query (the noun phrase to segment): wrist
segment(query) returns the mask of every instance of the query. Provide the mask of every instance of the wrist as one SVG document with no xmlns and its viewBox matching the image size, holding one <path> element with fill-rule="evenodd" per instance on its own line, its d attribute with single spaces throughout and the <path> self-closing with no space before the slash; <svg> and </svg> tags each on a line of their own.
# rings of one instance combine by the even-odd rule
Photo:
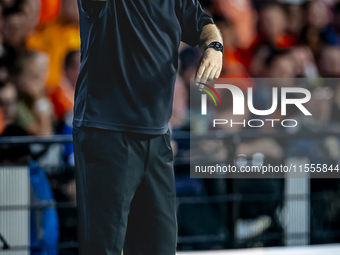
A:
<svg viewBox="0 0 340 255">
<path fill-rule="evenodd" d="M 208 54 L 206 53 L 210 54 L 209 53 L 215 54 L 217 53 L 221 55 L 222 55 L 224 54 L 220 51 L 218 51 L 212 48 L 207 48 L 204 53 Z"/>
</svg>

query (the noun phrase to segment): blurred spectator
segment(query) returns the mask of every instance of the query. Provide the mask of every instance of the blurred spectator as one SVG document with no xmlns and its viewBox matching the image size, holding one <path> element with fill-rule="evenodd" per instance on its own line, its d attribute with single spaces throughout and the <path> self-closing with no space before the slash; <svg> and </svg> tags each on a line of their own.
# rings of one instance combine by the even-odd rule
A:
<svg viewBox="0 0 340 255">
<path fill-rule="evenodd" d="M 17 113 L 17 103 L 18 95 L 17 90 L 14 84 L 10 82 L 0 82 L 0 108 L 2 111 L 2 116 L 3 122 L 5 127 L 13 123 L 15 117 Z"/>
<path fill-rule="evenodd" d="M 279 4 L 272 3 L 265 6 L 260 10 L 259 15 L 259 32 L 258 39 L 261 43 L 261 39 L 265 41 L 267 40 L 275 46 L 279 48 L 289 47 L 295 45 L 295 40 L 294 36 L 287 35 L 288 21 L 288 17 L 286 12 L 283 6 Z"/>
<path fill-rule="evenodd" d="M 61 78 L 60 85 L 54 88 L 51 94 L 51 98 L 59 122 L 65 121 L 65 116 L 68 112 L 72 113 L 73 111 L 74 92 L 78 75 L 80 68 L 80 51 L 72 51 L 67 54 L 64 63 L 64 77 Z"/>
<path fill-rule="evenodd" d="M 221 75 L 221 78 L 241 77 L 242 78 L 248 77 L 247 73 L 244 66 L 240 61 L 237 53 L 237 49 L 239 44 L 239 36 L 236 32 L 234 28 L 233 23 L 228 19 L 221 15 L 218 15 L 214 17 L 215 24 L 219 27 L 223 37 L 224 46 L 223 63 L 223 67 Z"/>
<path fill-rule="evenodd" d="M 285 49 L 277 49 L 270 47 L 263 47 L 257 54 L 253 59 L 252 62 L 250 71 L 253 77 L 258 78 L 266 77 L 267 78 L 294 78 L 296 75 L 295 62 L 292 56 L 290 55 L 289 50 Z"/>
<path fill-rule="evenodd" d="M 314 56 L 312 50 L 307 46 L 303 45 L 292 48 L 290 51 L 290 53 L 293 58 L 295 62 L 296 73 L 296 77 L 302 77 L 316 79 L 318 75 L 318 72 Z"/>
<path fill-rule="evenodd" d="M 24 50 L 26 41 L 30 33 L 34 32 L 34 30 L 39 21 L 38 17 L 40 12 L 40 0 L 16 0 L 13 5 L 9 5 L 9 8 L 5 8 L 3 12 L 4 20 L 4 25 L 2 29 L 2 33 L 3 39 L 4 44 L 14 48 L 20 52 Z"/>
<path fill-rule="evenodd" d="M 266 59 L 265 64 L 265 77 L 272 78 L 295 78 L 297 74 L 296 71 L 296 64 L 292 56 L 289 52 L 288 50 L 277 50 L 272 52 L 270 56 Z"/>
<path fill-rule="evenodd" d="M 327 78 L 325 77 L 332 78 L 336 78 L 340 77 L 340 48 L 332 46 L 326 45 L 322 47 L 318 60 L 318 66 L 321 76 Z"/>
<path fill-rule="evenodd" d="M 289 21 L 287 25 L 287 30 L 288 34 L 293 34 L 294 36 L 298 36 L 300 33 L 304 25 L 304 19 L 303 12 L 299 4 L 290 4 L 288 5 L 287 6 L 287 16 Z"/>
<path fill-rule="evenodd" d="M 258 31 L 257 37 L 255 39 L 248 49 L 238 49 L 238 55 L 240 60 L 250 72 L 250 73 L 256 77 L 262 77 L 257 71 L 250 70 L 257 65 L 256 59 L 261 59 L 266 58 L 267 54 L 266 51 L 266 47 L 279 48 L 287 48 L 296 45 L 297 39 L 295 35 L 289 34 L 287 33 L 288 29 L 288 24 L 287 20 L 288 18 L 287 13 L 282 4 L 275 2 L 271 2 L 263 6 L 262 6 L 259 12 Z M 256 58 L 254 63 L 254 58 Z"/>
<path fill-rule="evenodd" d="M 320 30 L 317 28 L 310 26 L 305 26 L 301 31 L 299 40 L 300 44 L 307 45 L 312 52 L 315 57 L 318 56 L 319 52 L 320 52 L 321 44 Z"/>
<path fill-rule="evenodd" d="M 4 115 L 0 107 L 0 135 L 1 135 L 3 131 L 4 131 L 6 126 L 5 125 Z"/>
<path fill-rule="evenodd" d="M 247 49 L 254 40 L 256 36 L 256 25 L 257 15 L 254 9 L 253 9 L 251 0 L 227 0 L 229 1 L 221 0 L 215 0 L 215 5 L 216 11 L 225 17 L 225 18 L 230 20 L 234 25 L 234 30 L 237 35 L 238 39 L 238 47 L 242 49 Z"/>
<path fill-rule="evenodd" d="M 45 52 L 50 56 L 50 61 L 49 76 L 46 85 L 48 89 L 52 89 L 60 84 L 60 80 L 63 75 L 63 62 L 68 52 L 80 49 L 79 22 L 78 9 L 76 0 L 62 0 L 61 3 L 60 15 L 52 20 L 44 23 L 38 27 L 36 33 L 30 36 L 27 42 L 27 47 L 30 49 Z"/>
<path fill-rule="evenodd" d="M 28 31 L 29 33 L 33 33 L 34 32 L 36 27 L 39 23 L 39 15 L 41 12 L 41 0 L 25 0 L 26 4 L 24 6 L 24 13 L 26 17 L 26 22 L 27 22 L 26 26 L 28 27 Z"/>
<path fill-rule="evenodd" d="M 307 45 L 313 53 L 315 57 L 319 54 L 320 49 L 321 45 L 321 39 L 320 35 L 324 30 L 328 24 L 330 20 L 330 15 L 325 2 L 318 0 L 311 1 L 306 1 L 301 7 L 302 13 L 301 13 L 304 20 L 301 21 L 301 24 L 304 26 L 301 31 L 299 37 L 300 44 Z"/>
<path fill-rule="evenodd" d="M 318 66 L 322 77 L 336 78 L 340 78 L 340 47 L 337 47 L 328 45 L 324 45 L 321 49 L 320 54 L 318 60 Z M 327 100 L 328 108 L 327 114 L 324 113 L 324 119 L 328 121 L 323 123 L 335 123 L 340 124 L 340 84 L 335 79 L 334 82 L 329 82 L 326 84 L 331 86 L 328 88 L 329 94 L 326 98 Z M 318 96 L 318 98 L 325 98 L 324 96 Z"/>
<path fill-rule="evenodd" d="M 51 94 L 51 100 L 53 103 L 55 111 L 57 118 L 55 125 L 55 130 L 57 134 L 67 134 L 71 135 L 73 127 L 72 124 L 73 116 L 74 94 L 75 89 L 78 75 L 80 67 L 80 51 L 72 51 L 67 54 L 64 63 L 64 72 L 65 76 L 61 80 L 61 84 L 54 89 Z M 63 157 L 65 163 L 70 165 L 74 165 L 74 153 L 72 144 L 64 144 Z"/>
<path fill-rule="evenodd" d="M 41 168 L 38 162 L 34 161 L 29 161 L 30 189 L 30 196 L 31 204 L 39 208 L 32 207 L 30 211 L 30 254 L 39 255 L 58 255 L 59 223 L 59 219 L 57 213 L 57 209 L 52 205 L 55 205 L 55 201 L 50 184 L 47 178 L 45 169 Z M 43 206 L 48 207 L 41 210 Z"/>
<path fill-rule="evenodd" d="M 327 6 L 324 1 L 320 0 L 312 0 L 310 1 L 306 1 L 302 6 L 303 10 L 305 11 L 304 15 L 306 24 L 312 27 L 317 29 L 322 30 L 327 26 L 330 21 L 330 16 L 328 11 Z"/>
<path fill-rule="evenodd" d="M 5 10 L 4 15 L 4 24 L 2 33 L 3 39 L 3 41 L 5 44 L 17 49 L 18 48 L 24 48 L 26 39 L 28 36 L 29 32 L 27 29 L 25 16 L 22 10 L 22 8 L 18 7 L 18 8 L 7 10 Z"/>
<path fill-rule="evenodd" d="M 64 82 L 68 84 L 69 87 L 73 90 L 75 89 L 78 76 L 80 68 L 81 63 L 80 60 L 81 55 L 79 50 L 75 51 L 72 51 L 67 54 L 64 62 L 65 80 Z"/>
<path fill-rule="evenodd" d="M 10 82 L 6 81 L 4 82 L 0 82 L 0 136 L 24 136 L 28 134 L 21 128 L 14 124 L 14 121 L 17 114 L 17 109 L 18 101 L 17 103 L 18 95 L 17 90 L 14 84 Z M 30 155 L 30 151 L 27 145 L 17 145 L 9 148 L 5 148 L 2 144 L 0 147 L 0 162 L 5 163 L 3 162 L 22 163 L 27 164 Z"/>
<path fill-rule="evenodd" d="M 51 102 L 45 97 L 45 85 L 48 68 L 48 55 L 41 53 L 37 53 L 29 50 L 25 55 L 18 59 L 14 65 L 10 70 L 10 75 L 11 79 L 17 87 L 19 96 L 18 109 L 18 113 L 14 122 L 28 132 L 28 133 L 36 135 L 48 135 L 52 134 L 52 122 L 53 110 Z"/>
<path fill-rule="evenodd" d="M 322 36 L 325 43 L 329 44 L 330 45 L 340 47 L 340 2 L 336 4 L 335 3 L 333 10 L 333 22 L 327 26 L 327 27 Z"/>
</svg>

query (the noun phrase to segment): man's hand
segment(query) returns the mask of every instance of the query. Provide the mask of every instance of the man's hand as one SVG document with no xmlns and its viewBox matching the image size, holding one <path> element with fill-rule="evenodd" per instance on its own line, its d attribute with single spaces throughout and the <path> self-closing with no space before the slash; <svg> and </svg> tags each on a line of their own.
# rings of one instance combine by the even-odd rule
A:
<svg viewBox="0 0 340 255">
<path fill-rule="evenodd" d="M 223 41 L 222 36 L 217 26 L 213 24 L 210 24 L 203 27 L 200 38 L 199 48 L 203 54 L 200 65 L 198 69 L 196 74 L 196 78 L 199 78 L 206 82 L 206 80 L 211 80 L 219 78 L 222 68 L 222 62 L 223 53 L 212 48 L 207 48 L 211 42 L 220 42 L 223 46 Z"/>
<path fill-rule="evenodd" d="M 222 52 L 216 50 L 212 48 L 208 48 L 204 53 L 199 67 L 196 76 L 196 78 L 200 78 L 205 82 L 206 80 L 210 81 L 219 78 L 222 68 L 222 59 L 223 55 Z"/>
</svg>

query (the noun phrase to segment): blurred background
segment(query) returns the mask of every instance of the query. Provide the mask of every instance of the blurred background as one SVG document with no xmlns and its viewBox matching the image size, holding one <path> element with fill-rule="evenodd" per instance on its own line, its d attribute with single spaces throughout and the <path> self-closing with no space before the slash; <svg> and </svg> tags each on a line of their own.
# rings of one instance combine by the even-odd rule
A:
<svg viewBox="0 0 340 255">
<path fill-rule="evenodd" d="M 72 142 L 72 117 L 74 90 L 80 66 L 80 45 L 77 0 L 0 0 L 0 253 L 17 254 L 78 254 L 74 161 Z M 280 164 L 290 162 L 299 164 L 310 163 L 340 164 L 340 84 L 336 78 L 340 78 L 340 0 L 200 0 L 205 11 L 213 17 L 224 38 L 223 70 L 221 78 L 238 79 L 240 88 L 254 87 L 254 104 L 259 109 L 268 109 L 271 104 L 271 87 L 267 84 L 257 84 L 252 78 L 305 78 L 309 81 L 307 86 L 313 96 L 307 107 L 314 116 L 306 119 L 295 109 L 288 109 L 288 115 L 299 120 L 300 126 L 287 132 L 279 127 L 272 129 L 260 128 L 255 132 L 241 128 L 223 128 L 209 148 L 221 161 L 233 164 L 240 159 L 250 165 L 261 163 Z M 189 175 L 190 129 L 203 135 L 209 133 L 209 127 L 196 131 L 189 124 L 189 100 L 190 78 L 194 77 L 201 55 L 200 50 L 181 43 L 179 56 L 180 67 L 177 75 L 171 124 L 176 179 L 178 227 L 178 251 L 236 249 L 243 248 L 320 245 L 340 242 L 340 181 L 336 179 L 191 179 Z M 231 95 L 226 91 L 222 96 L 224 102 L 228 102 L 219 113 L 232 117 Z M 337 254 L 326 250 L 320 250 L 325 254 Z"/>
</svg>

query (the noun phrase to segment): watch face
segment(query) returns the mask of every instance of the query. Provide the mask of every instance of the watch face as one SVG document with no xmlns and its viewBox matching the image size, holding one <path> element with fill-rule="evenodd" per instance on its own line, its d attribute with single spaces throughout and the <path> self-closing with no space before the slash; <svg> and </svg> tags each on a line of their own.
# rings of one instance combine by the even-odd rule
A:
<svg viewBox="0 0 340 255">
<path fill-rule="evenodd" d="M 217 42 L 213 42 L 209 44 L 207 48 L 213 48 L 218 51 L 221 51 L 223 54 L 223 45 L 221 43 Z"/>
</svg>

